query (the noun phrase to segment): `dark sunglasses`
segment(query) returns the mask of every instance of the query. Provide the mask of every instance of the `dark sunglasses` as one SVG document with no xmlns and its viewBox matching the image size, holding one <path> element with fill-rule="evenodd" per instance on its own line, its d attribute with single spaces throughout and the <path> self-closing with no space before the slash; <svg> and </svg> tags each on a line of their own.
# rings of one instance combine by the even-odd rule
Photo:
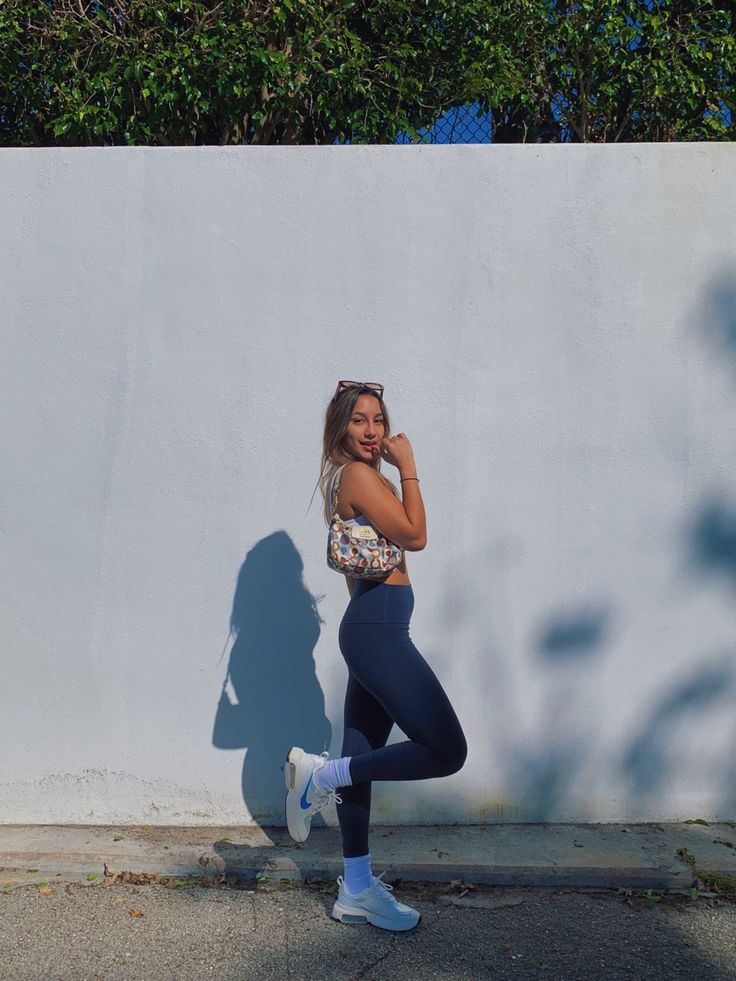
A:
<svg viewBox="0 0 736 981">
<path fill-rule="evenodd" d="M 338 396 L 342 390 L 357 387 L 368 389 L 380 398 L 383 396 L 384 387 L 378 383 L 354 381 L 350 380 L 340 380 L 334 397 Z"/>
</svg>

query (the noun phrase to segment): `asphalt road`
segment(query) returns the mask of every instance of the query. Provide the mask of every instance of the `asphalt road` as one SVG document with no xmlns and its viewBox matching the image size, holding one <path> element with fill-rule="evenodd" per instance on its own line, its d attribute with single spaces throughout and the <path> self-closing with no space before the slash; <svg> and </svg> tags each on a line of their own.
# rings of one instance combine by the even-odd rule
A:
<svg viewBox="0 0 736 981">
<path fill-rule="evenodd" d="M 135 885 L 117 882 L 110 884 L 25 886 L 0 894 L 0 978 L 16 981 L 51 979 L 55 981 L 113 981 L 159 981 L 213 978 L 229 981 L 301 979 L 496 979 L 573 981 L 595 979 L 734 981 L 736 977 L 736 904 L 671 895 L 657 902 L 638 894 L 479 887 L 462 893 L 465 887 L 395 883 L 395 895 L 422 911 L 419 927 L 407 933 L 392 933 L 369 926 L 345 925 L 330 919 L 335 883 L 289 886 L 276 883 L 263 887 Z"/>
</svg>

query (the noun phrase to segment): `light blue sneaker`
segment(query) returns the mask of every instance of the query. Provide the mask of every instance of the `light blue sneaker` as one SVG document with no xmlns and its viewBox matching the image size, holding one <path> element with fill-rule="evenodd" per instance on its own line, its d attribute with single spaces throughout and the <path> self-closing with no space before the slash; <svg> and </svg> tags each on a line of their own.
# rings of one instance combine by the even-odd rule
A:
<svg viewBox="0 0 736 981">
<path fill-rule="evenodd" d="M 306 753 L 301 747 L 294 746 L 289 750 L 284 767 L 287 792 L 285 806 L 288 831 L 294 841 L 300 843 L 306 841 L 311 828 L 311 819 L 331 802 L 342 803 L 342 798 L 334 791 L 327 791 L 315 786 L 313 778 L 315 771 L 322 768 L 329 755 L 326 751 L 319 755 Z"/>
<path fill-rule="evenodd" d="M 403 931 L 415 928 L 422 915 L 415 909 L 398 901 L 391 893 L 393 886 L 382 881 L 383 872 L 380 876 L 372 876 L 372 884 L 355 897 L 347 892 L 342 874 L 337 880 L 339 887 L 338 897 L 332 911 L 332 917 L 344 923 L 368 923 L 386 930 Z"/>
</svg>

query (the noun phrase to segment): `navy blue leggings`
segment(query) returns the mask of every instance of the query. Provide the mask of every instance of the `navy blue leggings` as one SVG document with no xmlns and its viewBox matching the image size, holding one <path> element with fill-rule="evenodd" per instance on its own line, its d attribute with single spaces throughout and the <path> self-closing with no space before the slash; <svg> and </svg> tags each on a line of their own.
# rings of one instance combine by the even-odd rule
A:
<svg viewBox="0 0 736 981">
<path fill-rule="evenodd" d="M 467 743 L 459 721 L 440 682 L 409 636 L 409 624 L 414 605 L 412 585 L 388 585 L 380 581 L 356 580 L 354 591 L 339 626 L 339 646 L 349 671 L 344 710 L 344 733 L 342 756 L 351 756 L 350 771 L 353 786 L 338 789 L 343 802 L 336 805 L 341 831 L 344 857 L 367 855 L 372 780 L 416 780 L 449 775 L 461 769 L 467 755 Z M 385 745 L 394 723 L 410 738 L 406 741 Z"/>
</svg>

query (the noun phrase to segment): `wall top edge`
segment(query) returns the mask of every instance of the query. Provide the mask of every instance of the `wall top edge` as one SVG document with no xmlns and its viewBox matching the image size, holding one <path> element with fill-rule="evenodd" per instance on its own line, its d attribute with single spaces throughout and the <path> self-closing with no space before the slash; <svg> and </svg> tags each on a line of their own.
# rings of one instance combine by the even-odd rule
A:
<svg viewBox="0 0 736 981">
<path fill-rule="evenodd" d="M 132 146 L 0 147 L 0 153 L 7 154 L 19 153 L 74 154 L 109 152 L 158 154 L 171 153 L 177 154 L 186 153 L 261 153 L 326 152 L 343 153 L 354 152 L 435 153 L 439 152 L 503 154 L 514 153 L 596 153 L 632 151 L 641 152 L 649 148 L 655 148 L 659 151 L 670 152 L 686 149 L 706 149 L 710 152 L 736 153 L 736 143 L 723 141 L 681 141 L 683 142 L 573 143 L 439 144 L 369 144 L 347 145 L 248 145 L 158 146 L 140 145 Z"/>
</svg>

